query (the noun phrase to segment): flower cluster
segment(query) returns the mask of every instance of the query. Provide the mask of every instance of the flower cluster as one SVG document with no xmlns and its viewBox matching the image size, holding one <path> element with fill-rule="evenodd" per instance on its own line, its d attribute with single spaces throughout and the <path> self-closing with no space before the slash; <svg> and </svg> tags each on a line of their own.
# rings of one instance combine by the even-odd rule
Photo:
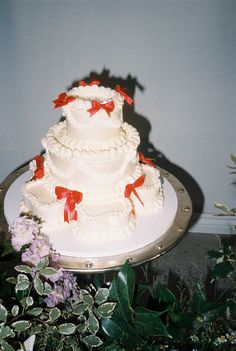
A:
<svg viewBox="0 0 236 351">
<path fill-rule="evenodd" d="M 76 279 L 72 273 L 64 271 L 60 271 L 60 276 L 57 276 L 56 282 L 54 276 L 51 277 L 51 281 L 53 277 L 54 282 L 55 280 L 54 286 L 52 290 L 48 295 L 45 300 L 46 303 L 48 307 L 53 307 L 61 303 L 66 303 L 67 299 L 71 297 L 74 291 L 76 291 Z"/>
<path fill-rule="evenodd" d="M 25 215 L 16 218 L 10 227 L 10 231 L 12 235 L 11 240 L 13 248 L 18 252 L 21 252 L 21 261 L 28 266 L 31 267 L 31 274 L 33 278 L 37 271 L 36 267 L 44 258 L 48 258 L 49 266 L 53 269 L 54 274 L 49 275 L 46 279 L 51 283 L 52 287 L 45 299 L 45 301 L 48 307 L 54 307 L 60 303 L 64 303 L 70 297 L 71 297 L 76 289 L 76 279 L 72 273 L 64 271 L 58 264 L 59 257 L 52 248 L 47 236 L 43 235 L 41 232 L 41 224 L 33 219 Z"/>
<path fill-rule="evenodd" d="M 37 223 L 32 219 L 26 216 L 22 216 L 17 218 L 16 218 L 9 228 L 12 235 L 11 240 L 13 248 L 18 252 L 21 250 L 24 245 L 26 245 L 31 244 L 36 237 L 39 233 L 40 231 L 40 227 L 38 223 Z"/>
</svg>

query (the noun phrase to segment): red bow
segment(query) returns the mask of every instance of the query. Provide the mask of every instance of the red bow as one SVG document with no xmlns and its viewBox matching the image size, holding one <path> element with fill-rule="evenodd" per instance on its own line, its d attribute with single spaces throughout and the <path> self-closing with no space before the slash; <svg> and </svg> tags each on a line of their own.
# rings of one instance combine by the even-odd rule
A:
<svg viewBox="0 0 236 351">
<path fill-rule="evenodd" d="M 62 107 L 62 106 L 66 105 L 71 102 L 75 100 L 76 98 L 72 96 L 68 96 L 64 91 L 63 93 L 59 94 L 57 98 L 58 99 L 53 100 L 54 104 L 55 104 L 54 108 Z"/>
<path fill-rule="evenodd" d="M 69 223 L 69 221 L 73 220 L 77 220 L 77 212 L 75 208 L 75 204 L 79 204 L 82 200 L 83 194 L 80 192 L 73 190 L 71 190 L 58 186 L 55 187 L 55 192 L 58 200 L 59 199 L 63 199 L 65 198 L 66 200 L 64 208 L 64 221 Z"/>
<path fill-rule="evenodd" d="M 104 109 L 108 114 L 110 117 L 110 113 L 114 110 L 115 106 L 113 101 L 111 100 L 106 103 L 103 104 L 95 100 L 92 101 L 92 106 L 91 108 L 87 110 L 90 114 L 90 117 L 100 110 L 100 109 Z"/>
<path fill-rule="evenodd" d="M 128 104 L 131 105 L 134 103 L 134 100 L 129 96 L 122 90 L 121 89 L 119 85 L 116 85 L 116 86 L 115 90 L 121 95 L 122 95 Z"/>
<path fill-rule="evenodd" d="M 84 82 L 86 81 L 81 81 L 79 82 L 79 86 L 84 86 L 82 87 L 95 85 L 99 86 L 100 85 L 100 81 L 98 80 L 94 80 L 89 83 Z"/>
<path fill-rule="evenodd" d="M 146 158 L 143 153 L 139 153 L 139 161 L 155 168 L 156 168 L 158 167 L 154 164 L 150 158 Z"/>
<path fill-rule="evenodd" d="M 129 184 L 126 185 L 125 192 L 125 197 L 128 198 L 130 197 L 132 192 L 134 193 L 134 194 L 138 199 L 143 206 L 144 204 L 140 198 L 135 188 L 142 186 L 144 182 L 146 176 L 142 175 L 133 183 Z"/>
<path fill-rule="evenodd" d="M 44 164 L 43 166 L 44 158 L 40 155 L 36 155 L 34 158 L 34 159 L 36 163 L 36 169 L 34 171 L 34 175 L 32 179 L 33 180 L 39 179 L 43 177 L 44 175 Z"/>
</svg>

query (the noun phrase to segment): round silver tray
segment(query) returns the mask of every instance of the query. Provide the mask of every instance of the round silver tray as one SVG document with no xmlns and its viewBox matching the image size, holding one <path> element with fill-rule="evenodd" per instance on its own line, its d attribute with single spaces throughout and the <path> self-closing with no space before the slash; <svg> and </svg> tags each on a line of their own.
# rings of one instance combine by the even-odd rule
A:
<svg viewBox="0 0 236 351">
<path fill-rule="evenodd" d="M 136 249 L 130 251 L 126 250 L 113 255 L 98 255 L 94 254 L 90 256 L 89 254 L 83 255 L 68 255 L 64 253 L 60 253 L 60 258 L 59 262 L 64 269 L 76 272 L 84 273 L 103 272 L 120 268 L 127 260 L 133 265 L 137 265 L 147 261 L 155 259 L 166 252 L 176 244 L 182 237 L 189 225 L 192 213 L 192 203 L 188 193 L 182 183 L 172 174 L 162 169 L 160 169 L 161 174 L 166 182 L 167 182 L 176 196 L 176 209 L 173 217 L 168 224 L 167 229 L 156 238 L 152 235 L 153 240 L 149 243 Z M 4 215 L 4 200 L 8 191 L 16 180 L 28 170 L 28 166 L 24 166 L 7 177 L 0 187 L 0 200 L 1 212 L 3 215 L 1 219 L 1 229 L 2 234 L 7 231 L 8 224 Z M 168 207 L 163 210 L 168 212 Z M 155 225 L 151 230 L 155 231 Z M 143 233 L 144 237 L 147 233 Z"/>
</svg>

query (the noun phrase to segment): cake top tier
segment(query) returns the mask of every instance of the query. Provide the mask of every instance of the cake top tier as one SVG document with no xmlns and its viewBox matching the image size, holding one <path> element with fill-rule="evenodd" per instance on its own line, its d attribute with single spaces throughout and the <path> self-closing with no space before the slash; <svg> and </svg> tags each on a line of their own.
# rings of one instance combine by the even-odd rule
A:
<svg viewBox="0 0 236 351">
<path fill-rule="evenodd" d="M 118 136 L 123 122 L 123 105 L 125 99 L 130 105 L 134 101 L 117 85 L 115 89 L 107 88 L 99 85 L 99 81 L 92 81 L 89 85 L 82 81 L 80 82 L 78 87 L 74 87 L 66 93 L 64 92 L 58 95 L 57 99 L 54 100 L 55 108 L 62 106 L 63 114 L 66 118 L 66 123 L 67 135 L 74 139 L 87 140 L 96 138 L 101 139 L 105 138 L 112 139 Z"/>
</svg>

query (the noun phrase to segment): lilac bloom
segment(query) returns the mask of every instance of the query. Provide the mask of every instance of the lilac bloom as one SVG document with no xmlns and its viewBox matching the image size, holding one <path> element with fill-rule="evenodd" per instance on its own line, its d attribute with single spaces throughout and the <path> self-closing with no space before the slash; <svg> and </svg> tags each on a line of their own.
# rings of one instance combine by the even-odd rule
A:
<svg viewBox="0 0 236 351">
<path fill-rule="evenodd" d="M 23 245 L 29 244 L 33 242 L 35 236 L 39 233 L 40 229 L 40 226 L 32 219 L 25 217 L 27 216 L 23 216 L 15 219 L 9 228 L 12 235 L 11 241 L 13 246 L 16 251 L 20 251 Z"/>
</svg>

